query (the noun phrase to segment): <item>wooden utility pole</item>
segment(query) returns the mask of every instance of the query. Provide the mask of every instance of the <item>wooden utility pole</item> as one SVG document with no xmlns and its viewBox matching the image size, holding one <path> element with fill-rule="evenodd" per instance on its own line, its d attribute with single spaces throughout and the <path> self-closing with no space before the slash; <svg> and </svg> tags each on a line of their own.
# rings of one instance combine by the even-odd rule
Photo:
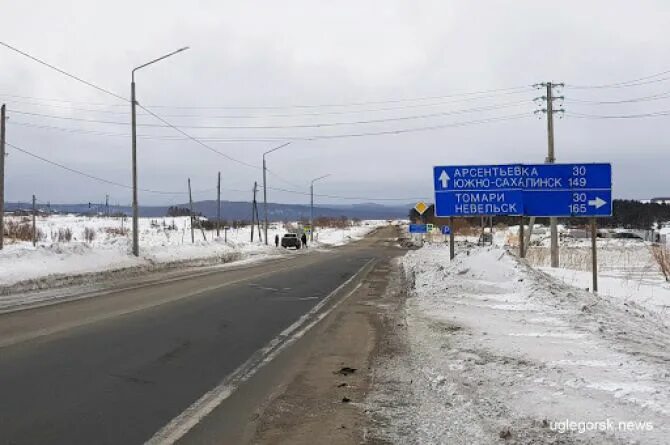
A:
<svg viewBox="0 0 670 445">
<path fill-rule="evenodd" d="M 105 215 L 108 219 L 109 217 L 109 196 L 110 195 L 106 194 L 105 205 Z"/>
<path fill-rule="evenodd" d="M 554 138 L 553 117 L 554 113 L 553 108 L 553 86 L 551 82 L 547 82 L 546 85 L 547 94 L 546 98 L 547 102 L 547 122 L 548 144 L 548 153 L 546 161 L 548 163 L 555 163 Z M 550 220 L 551 256 L 551 267 L 555 268 L 559 266 L 559 253 L 558 242 L 557 221 L 557 217 L 551 217 Z"/>
<path fill-rule="evenodd" d="M 5 159 L 5 130 L 6 110 L 6 106 L 4 103 L 0 108 L 0 250 L 2 250 L 4 246 L 4 202 L 5 198 L 4 193 L 4 181 Z"/>
<path fill-rule="evenodd" d="M 546 114 L 547 118 L 547 139 L 548 141 L 546 163 L 551 164 L 555 163 L 554 132 L 553 118 L 555 113 L 560 113 L 565 111 L 562 109 L 554 110 L 554 100 L 563 100 L 562 96 L 554 97 L 553 89 L 557 87 L 561 87 L 565 84 L 559 83 L 546 82 L 541 84 L 536 85 L 536 87 L 546 87 L 546 96 L 538 98 L 546 101 L 546 108 L 538 111 Z M 551 246 L 550 250 L 551 256 L 551 267 L 559 267 L 559 249 L 558 242 L 557 217 L 550 217 L 550 230 Z M 527 248 L 528 243 L 525 244 Z"/>
<path fill-rule="evenodd" d="M 217 214 L 216 233 L 217 239 L 220 235 L 220 229 L 221 209 L 221 200 L 220 202 L 221 194 L 221 172 L 218 172 L 217 191 Z"/>
<path fill-rule="evenodd" d="M 192 243 L 194 243 L 194 224 L 193 207 L 190 178 L 188 178 L 188 183 L 189 201 L 190 213 L 189 211 L 190 217 L 190 224 Z"/>
<path fill-rule="evenodd" d="M 32 240 L 33 246 L 36 246 L 37 239 L 36 222 L 36 199 L 35 195 L 32 195 Z"/>
</svg>

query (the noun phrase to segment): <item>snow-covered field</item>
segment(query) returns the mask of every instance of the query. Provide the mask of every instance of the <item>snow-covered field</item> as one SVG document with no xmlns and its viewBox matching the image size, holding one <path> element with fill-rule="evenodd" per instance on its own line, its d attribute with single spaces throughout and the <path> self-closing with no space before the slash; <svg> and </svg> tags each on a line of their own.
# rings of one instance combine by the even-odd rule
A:
<svg viewBox="0 0 670 445">
<path fill-rule="evenodd" d="M 275 234 L 282 236 L 286 230 L 281 224 L 272 224 L 268 232 L 271 246 L 266 246 L 258 240 L 257 232 L 253 242 L 250 241 L 251 229 L 247 227 L 229 230 L 225 241 L 223 229 L 220 237 L 216 239 L 216 232 L 195 230 L 195 242 L 191 242 L 189 217 L 140 218 L 139 228 L 140 257 L 131 255 L 132 243 L 130 232 L 131 219 L 110 218 L 63 215 L 37 218 L 37 227 L 44 236 L 34 248 L 31 242 L 6 240 L 5 249 L 0 252 L 0 287 L 54 275 L 73 275 L 137 267 L 153 267 L 178 263 L 201 264 L 213 264 L 241 260 L 254 261 L 285 253 L 284 249 L 275 249 L 274 244 Z M 364 221 L 359 225 L 353 225 L 344 229 L 322 228 L 316 233 L 314 247 L 338 246 L 361 238 L 386 221 Z M 63 235 L 65 229 L 70 229 L 72 236 L 71 241 L 65 241 Z M 87 229 L 94 234 L 93 239 L 86 240 L 85 233 Z M 22 219 L 10 217 L 7 221 L 19 221 Z"/>
<path fill-rule="evenodd" d="M 457 258 L 450 263 L 448 245 L 428 245 L 406 255 L 402 261 L 410 286 L 406 309 L 407 349 L 375 371 L 375 392 L 371 396 L 370 410 L 385 421 L 380 422 L 381 435 L 393 443 L 462 443 L 477 444 L 510 443 L 536 444 L 607 443 L 667 444 L 670 433 L 670 332 L 668 318 L 653 305 L 635 298 L 631 300 L 590 293 L 568 285 L 520 261 L 503 248 L 489 247 L 457 251 Z"/>
<path fill-rule="evenodd" d="M 658 265 L 651 252 L 652 247 L 650 243 L 639 241 L 599 239 L 597 243 L 598 275 L 598 290 L 600 295 L 645 306 L 648 309 L 670 316 L 670 283 L 665 280 Z M 560 251 L 560 268 L 549 268 L 549 247 L 530 247 L 527 257 L 530 264 L 534 266 L 569 285 L 582 289 L 591 289 L 592 285 L 591 262 L 590 240 L 581 240 L 562 244 Z"/>
</svg>

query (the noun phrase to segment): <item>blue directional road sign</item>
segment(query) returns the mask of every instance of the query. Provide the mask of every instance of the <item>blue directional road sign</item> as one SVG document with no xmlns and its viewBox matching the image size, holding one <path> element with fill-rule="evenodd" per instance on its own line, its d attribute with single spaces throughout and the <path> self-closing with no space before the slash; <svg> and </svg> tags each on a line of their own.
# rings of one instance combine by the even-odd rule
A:
<svg viewBox="0 0 670 445">
<path fill-rule="evenodd" d="M 436 199 L 435 212 L 438 217 L 453 216 L 500 215 L 556 216 L 610 216 L 612 212 L 611 185 L 611 164 L 544 164 L 528 165 L 524 164 L 434 167 L 434 180 Z"/>
<path fill-rule="evenodd" d="M 441 231 L 443 235 L 449 235 L 451 232 L 451 230 L 449 226 L 442 226 Z"/>
<path fill-rule="evenodd" d="M 410 224 L 409 227 L 409 233 L 426 233 L 428 232 L 428 228 L 426 224 Z"/>
<path fill-rule="evenodd" d="M 521 181 L 522 175 L 521 166 L 517 164 L 508 165 L 454 166 L 434 167 L 435 205 L 435 215 L 439 217 L 456 216 L 495 215 L 523 215 L 523 198 L 521 188 Z"/>
<path fill-rule="evenodd" d="M 548 164 L 524 165 L 524 188 L 523 192 L 524 214 L 532 216 L 611 216 L 612 212 L 611 179 L 611 164 Z"/>
</svg>

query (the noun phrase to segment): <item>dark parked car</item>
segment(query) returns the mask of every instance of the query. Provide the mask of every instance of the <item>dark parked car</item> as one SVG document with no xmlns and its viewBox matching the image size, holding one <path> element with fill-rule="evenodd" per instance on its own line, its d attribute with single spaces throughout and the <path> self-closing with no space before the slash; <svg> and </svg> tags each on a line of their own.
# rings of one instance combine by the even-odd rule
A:
<svg viewBox="0 0 670 445">
<path fill-rule="evenodd" d="M 642 237 L 636 234 L 629 232 L 619 232 L 621 233 L 616 233 L 612 234 L 611 238 L 622 239 L 631 239 L 639 241 L 643 241 Z"/>
<path fill-rule="evenodd" d="M 295 247 L 296 249 L 300 249 L 301 247 L 301 241 L 297 234 L 293 233 L 287 233 L 282 237 L 281 242 L 281 246 L 285 248 L 291 247 Z"/>
</svg>

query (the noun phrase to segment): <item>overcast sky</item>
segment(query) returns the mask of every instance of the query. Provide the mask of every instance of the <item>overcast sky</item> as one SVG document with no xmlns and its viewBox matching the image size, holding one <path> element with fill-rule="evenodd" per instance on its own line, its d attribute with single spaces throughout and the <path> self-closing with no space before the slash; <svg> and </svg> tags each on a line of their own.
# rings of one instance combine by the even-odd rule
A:
<svg viewBox="0 0 670 445">
<path fill-rule="evenodd" d="M 190 175 L 197 199 L 215 198 L 216 172 L 222 171 L 224 200 L 249 200 L 254 180 L 261 182 L 261 153 L 287 140 L 292 144 L 268 156 L 269 186 L 307 192 L 311 178 L 332 174 L 317 185 L 317 193 L 362 199 L 316 198 L 319 203 L 339 203 L 398 198 L 402 204 L 418 198 L 431 199 L 433 164 L 542 162 L 546 154 L 546 122 L 533 116 L 536 81 L 564 82 L 565 111 L 593 115 L 631 115 L 670 110 L 670 96 L 613 104 L 596 103 L 648 97 L 670 91 L 670 74 L 640 85 L 621 88 L 573 88 L 632 80 L 670 70 L 669 1 L 582 1 L 540 2 L 536 0 L 342 1 L 170 1 L 0 0 L 0 40 L 129 99 L 131 68 L 185 45 L 191 49 L 136 73 L 138 101 L 214 149 L 257 168 L 232 162 L 142 114 L 138 150 L 140 188 L 183 193 Z M 51 160 L 118 183 L 131 184 L 130 104 L 68 78 L 0 46 L 0 100 L 8 105 L 7 142 Z M 669 116 L 622 119 L 587 119 L 568 116 L 556 122 L 556 154 L 558 162 L 613 162 L 615 196 L 633 199 L 670 194 Z M 28 201 L 34 192 L 42 203 L 102 201 L 107 193 L 113 203 L 130 203 L 130 190 L 77 176 L 7 147 L 6 199 Z M 140 204 L 184 203 L 185 196 L 141 192 Z M 270 202 L 307 203 L 308 196 L 269 189 Z M 197 128 L 193 127 L 275 127 L 279 128 Z"/>
</svg>

